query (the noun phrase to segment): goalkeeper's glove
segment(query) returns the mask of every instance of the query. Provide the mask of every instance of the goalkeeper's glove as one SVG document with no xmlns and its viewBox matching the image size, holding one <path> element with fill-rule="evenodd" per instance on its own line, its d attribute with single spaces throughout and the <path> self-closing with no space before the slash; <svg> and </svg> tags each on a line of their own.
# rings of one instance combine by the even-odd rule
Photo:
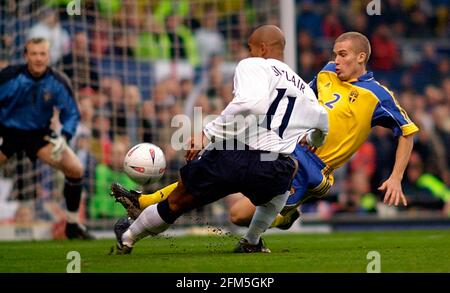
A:
<svg viewBox="0 0 450 293">
<path fill-rule="evenodd" d="M 53 135 L 52 136 L 48 136 L 47 135 L 46 140 L 52 144 L 53 146 L 51 153 L 51 159 L 55 161 L 60 161 L 62 157 L 62 153 L 63 153 L 67 146 L 66 138 L 62 135 L 61 136 Z"/>
</svg>

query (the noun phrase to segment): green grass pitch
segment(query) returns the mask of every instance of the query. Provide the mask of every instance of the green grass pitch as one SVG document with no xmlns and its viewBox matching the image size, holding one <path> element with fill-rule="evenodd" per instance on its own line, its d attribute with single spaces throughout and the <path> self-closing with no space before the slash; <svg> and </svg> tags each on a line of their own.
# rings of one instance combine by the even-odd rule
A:
<svg viewBox="0 0 450 293">
<path fill-rule="evenodd" d="M 231 252 L 234 245 L 238 240 L 237 236 L 193 236 L 148 238 L 138 243 L 131 255 L 109 255 L 110 247 L 114 246 L 114 240 L 76 241 L 0 242 L 0 272 L 65 272 L 69 261 L 66 257 L 69 251 L 79 251 L 81 258 L 81 272 L 360 272 L 364 273 L 371 259 L 367 259 L 367 254 L 371 251 L 379 251 L 381 258 L 381 272 L 450 272 L 450 230 L 414 231 L 336 232 L 325 234 L 302 234 L 286 233 L 265 235 L 267 246 L 272 249 L 272 254 L 236 254 Z"/>
</svg>

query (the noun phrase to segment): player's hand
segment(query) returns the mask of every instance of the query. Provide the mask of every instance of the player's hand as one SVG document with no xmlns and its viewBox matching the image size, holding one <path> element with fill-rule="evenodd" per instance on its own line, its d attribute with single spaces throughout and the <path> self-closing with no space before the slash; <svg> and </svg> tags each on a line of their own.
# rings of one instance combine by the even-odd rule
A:
<svg viewBox="0 0 450 293">
<path fill-rule="evenodd" d="M 316 150 L 316 148 L 310 146 L 307 141 L 306 139 L 306 135 L 302 137 L 298 143 L 302 146 L 304 146 L 308 147 L 308 150 L 314 153 Z"/>
<path fill-rule="evenodd" d="M 185 157 L 186 161 L 190 161 L 194 159 L 198 154 L 201 150 L 196 149 L 192 147 L 191 149 L 187 150 Z"/>
<path fill-rule="evenodd" d="M 379 190 L 385 192 L 384 200 L 383 201 L 384 203 L 389 205 L 390 207 L 393 203 L 397 207 L 401 200 L 404 206 L 407 206 L 407 201 L 403 193 L 401 185 L 401 180 L 391 177 L 385 181 L 378 189 Z"/>
<path fill-rule="evenodd" d="M 191 137 L 189 143 L 189 148 L 186 153 L 185 158 L 188 162 L 196 158 L 200 151 L 203 149 L 207 142 L 207 140 L 206 136 L 202 132 L 201 136 L 199 135 Z"/>
<path fill-rule="evenodd" d="M 62 153 L 63 153 L 67 146 L 67 143 L 64 137 L 65 136 L 47 136 L 45 139 L 53 145 L 53 147 L 51 153 L 51 159 L 55 161 L 60 161 L 62 157 Z"/>
<path fill-rule="evenodd" d="M 302 146 L 308 145 L 306 138 L 306 135 L 305 135 L 303 136 L 302 136 L 298 143 Z"/>
</svg>

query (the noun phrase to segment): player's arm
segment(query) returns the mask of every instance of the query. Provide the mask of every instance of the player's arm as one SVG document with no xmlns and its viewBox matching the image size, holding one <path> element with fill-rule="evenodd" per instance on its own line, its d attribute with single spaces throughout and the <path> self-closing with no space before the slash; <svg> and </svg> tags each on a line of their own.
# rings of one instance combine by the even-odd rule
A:
<svg viewBox="0 0 450 293">
<path fill-rule="evenodd" d="M 67 140 L 71 139 L 75 133 L 80 119 L 80 115 L 76 101 L 74 97 L 73 92 L 71 86 L 68 82 L 62 82 L 60 85 L 58 98 L 57 99 L 57 104 L 56 106 L 60 112 L 59 118 L 62 125 L 62 129 L 61 132 Z"/>
<path fill-rule="evenodd" d="M 392 93 L 383 88 L 377 92 L 377 96 L 380 101 L 375 110 L 372 120 L 372 124 L 390 128 L 394 131 L 394 135 L 398 137 L 398 143 L 394 166 L 391 174 L 387 181 L 386 179 L 378 189 L 385 192 L 384 203 L 391 205 L 393 204 L 397 206 L 401 202 L 406 206 L 407 202 L 402 190 L 401 182 L 413 147 L 413 140 L 414 134 L 418 132 L 418 128 L 411 120 L 395 99 Z"/>
<path fill-rule="evenodd" d="M 312 105 L 312 110 L 316 113 L 314 121 L 315 121 L 313 128 L 309 129 L 301 136 L 299 140 L 299 144 L 304 145 L 308 145 L 312 148 L 317 148 L 324 144 L 326 137 L 328 134 L 329 128 L 328 113 L 322 105 L 318 104 L 313 106 Z M 311 87 L 312 91 L 306 93 L 311 96 L 315 100 L 318 98 Z"/>
<path fill-rule="evenodd" d="M 398 144 L 396 152 L 395 163 L 392 172 L 390 176 L 378 189 L 385 192 L 384 203 L 391 205 L 393 204 L 396 206 L 400 203 L 400 199 L 404 206 L 407 206 L 407 201 L 402 190 L 401 182 L 403 178 L 404 173 L 408 163 L 409 159 L 413 146 L 413 140 L 414 134 L 406 136 L 400 136 L 398 140 Z"/>
<path fill-rule="evenodd" d="M 54 146 L 51 152 L 51 158 L 55 161 L 60 161 L 69 141 L 75 133 L 80 117 L 77 105 L 72 95 L 72 91 L 62 87 L 57 89 L 58 95 L 56 99 L 56 108 L 60 111 L 59 116 L 60 121 L 62 125 L 61 136 L 57 135 L 46 136 L 45 139 Z"/>
<path fill-rule="evenodd" d="M 313 148 L 321 147 L 325 141 L 326 137 L 328 133 L 328 113 L 324 108 L 323 111 L 320 115 L 319 123 L 317 128 L 311 129 L 304 134 L 301 138 L 298 144 L 304 145 L 308 145 Z M 311 88 L 317 99 L 318 95 L 317 78 L 317 74 L 308 84 L 310 88 Z M 330 62 L 321 70 L 328 70 L 334 66 L 334 62 Z"/>
<path fill-rule="evenodd" d="M 19 74 L 20 68 L 19 66 L 9 66 L 0 71 L 0 104 L 10 97 L 14 96 L 17 89 L 17 82 L 15 82 L 15 78 Z"/>
</svg>

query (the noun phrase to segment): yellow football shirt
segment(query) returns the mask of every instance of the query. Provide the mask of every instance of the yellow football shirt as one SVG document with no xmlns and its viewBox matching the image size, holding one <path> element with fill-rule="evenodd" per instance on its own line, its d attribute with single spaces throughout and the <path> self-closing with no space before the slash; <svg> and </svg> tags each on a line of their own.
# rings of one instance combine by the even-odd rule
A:
<svg viewBox="0 0 450 293">
<path fill-rule="evenodd" d="M 311 88 L 316 92 L 319 102 L 327 109 L 329 116 L 329 132 L 325 144 L 316 150 L 318 157 L 326 164 L 335 170 L 345 164 L 366 140 L 372 128 L 377 125 L 392 129 L 395 136 L 407 136 L 418 131 L 418 127 L 411 121 L 407 114 L 398 103 L 391 92 L 374 80 L 373 72 L 368 72 L 356 80 L 342 81 L 337 77 L 335 63 L 330 62 L 322 69 L 310 84 Z"/>
</svg>

